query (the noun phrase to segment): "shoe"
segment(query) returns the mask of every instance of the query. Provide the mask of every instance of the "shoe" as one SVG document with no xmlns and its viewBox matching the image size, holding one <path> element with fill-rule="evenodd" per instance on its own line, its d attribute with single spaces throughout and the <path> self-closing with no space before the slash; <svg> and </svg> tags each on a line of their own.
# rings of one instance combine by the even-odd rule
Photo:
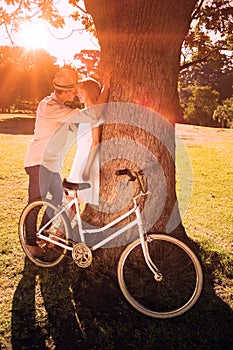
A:
<svg viewBox="0 0 233 350">
<path fill-rule="evenodd" d="M 44 253 L 42 248 L 38 246 L 28 246 L 28 249 L 33 256 L 38 257 L 42 257 Z"/>
</svg>

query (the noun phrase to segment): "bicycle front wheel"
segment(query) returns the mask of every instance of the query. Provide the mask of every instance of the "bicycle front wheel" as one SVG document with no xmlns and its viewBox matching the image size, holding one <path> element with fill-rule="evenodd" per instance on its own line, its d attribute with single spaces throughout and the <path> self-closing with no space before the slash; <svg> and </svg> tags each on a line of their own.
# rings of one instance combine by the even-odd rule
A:
<svg viewBox="0 0 233 350">
<path fill-rule="evenodd" d="M 200 263 L 193 251 L 185 244 L 177 239 L 163 234 L 149 234 L 146 240 L 149 256 L 154 265 L 158 268 L 162 275 L 161 281 L 156 281 L 152 272 L 145 261 L 140 239 L 133 242 L 124 250 L 119 260 L 118 267 L 118 281 L 123 294 L 130 304 L 140 312 L 148 316 L 158 318 L 169 318 L 178 316 L 189 310 L 197 301 L 201 293 L 203 285 L 203 275 Z"/>
<path fill-rule="evenodd" d="M 69 233 L 71 229 L 69 220 L 65 213 L 60 213 L 58 208 L 48 201 L 43 201 L 36 201 L 29 204 L 25 207 L 21 215 L 18 226 L 20 243 L 27 257 L 35 264 L 42 267 L 52 267 L 60 263 L 66 254 L 67 250 L 66 247 L 59 246 L 54 243 L 49 242 L 43 239 L 43 237 L 50 237 L 57 242 L 59 242 L 66 246 L 68 242 Z M 40 248 L 41 254 L 36 256 L 31 251 L 27 242 L 29 233 L 31 230 L 30 234 L 35 235 L 37 243 Z M 38 238 L 36 233 L 47 224 L 48 221 L 49 223 L 41 233 L 42 237 Z"/>
</svg>

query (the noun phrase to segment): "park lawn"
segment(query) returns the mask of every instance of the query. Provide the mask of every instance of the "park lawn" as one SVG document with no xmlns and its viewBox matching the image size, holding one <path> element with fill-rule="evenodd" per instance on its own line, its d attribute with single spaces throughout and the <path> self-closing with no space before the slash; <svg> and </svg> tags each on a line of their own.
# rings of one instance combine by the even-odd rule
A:
<svg viewBox="0 0 233 350">
<path fill-rule="evenodd" d="M 233 264 L 232 253 L 233 247 L 232 243 L 233 228 L 232 211 L 233 207 L 232 194 L 233 173 L 232 166 L 233 142 L 214 142 L 211 138 L 209 141 L 187 144 L 188 164 L 183 163 L 183 167 L 189 166 L 191 161 L 192 177 L 186 178 L 187 192 L 179 194 L 180 178 L 177 179 L 178 199 L 180 195 L 180 206 L 185 208 L 183 212 L 183 223 L 189 237 L 197 243 L 200 247 L 204 269 L 213 282 L 215 294 L 208 295 L 210 305 L 216 296 L 222 300 L 226 306 L 233 307 L 233 290 L 232 279 L 233 273 L 232 268 Z M 17 223 L 21 212 L 27 201 L 27 185 L 28 179 L 23 167 L 23 161 L 30 135 L 22 135 L 0 134 L 1 149 L 0 160 L 0 230 L 1 234 L 0 253 L 0 343 L 3 349 L 10 349 L 11 337 L 11 324 L 12 300 L 18 285 L 22 278 L 24 267 L 24 256 L 19 243 L 17 231 Z M 199 313 L 191 312 L 175 321 L 163 321 L 158 326 L 139 315 L 136 311 L 129 309 L 134 318 L 131 325 L 126 322 L 125 329 L 121 329 L 122 325 L 114 324 L 109 313 L 109 322 L 102 321 L 96 317 L 92 320 L 91 330 L 97 328 L 99 332 L 94 342 L 98 344 L 98 337 L 104 336 L 110 350 L 114 348 L 111 344 L 113 331 L 117 333 L 119 338 L 130 333 L 127 328 L 134 330 L 131 341 L 143 338 L 137 325 L 137 317 L 139 323 L 144 322 L 148 330 L 146 343 L 153 342 L 148 337 L 149 333 L 151 338 L 169 331 L 171 340 L 174 336 L 174 344 L 189 344 L 186 326 L 190 320 L 195 323 L 195 317 L 200 319 L 201 327 L 205 328 L 206 318 Z M 36 314 L 38 325 L 42 328 L 46 321 L 46 311 L 43 304 L 40 291 L 36 290 L 35 298 L 37 307 Z M 208 349 L 206 337 L 216 340 L 218 336 L 214 329 L 210 327 L 208 335 L 201 333 L 199 342 Z M 178 162 L 183 159 L 178 148 L 176 157 Z M 210 306 L 206 306 L 206 313 L 212 314 L 212 310 L 208 311 Z M 119 306 L 124 312 L 124 301 Z M 89 315 L 90 311 L 88 307 L 84 310 Z M 209 315 L 209 323 L 214 322 Z M 24 302 L 27 308 L 27 298 Z M 92 286 L 92 292 L 96 292 Z M 182 162 L 178 167 L 182 167 Z M 190 195 L 190 185 L 192 190 Z M 71 269 L 76 269 L 74 265 Z M 230 340 L 226 339 L 226 344 Z"/>
<path fill-rule="evenodd" d="M 30 138 L 20 135 L 15 136 L 1 134 L 0 137 L 1 148 L 0 161 L 0 224 L 1 239 L 0 248 L 0 322 L 0 335 L 2 339 L 0 340 L 4 345 L 4 338 L 9 338 L 11 327 L 11 308 L 12 300 L 16 287 L 20 280 L 24 261 L 21 249 L 17 235 L 17 224 L 21 211 L 26 203 L 27 189 L 27 179 L 25 175 L 23 164 L 24 155 L 26 150 L 26 145 Z"/>
<path fill-rule="evenodd" d="M 233 193 L 232 189 L 233 177 L 233 160 L 232 155 L 233 147 L 233 143 L 227 145 L 223 143 L 214 144 L 210 143 L 206 146 L 193 146 L 189 147 L 189 153 L 192 160 L 193 170 L 193 192 L 189 208 L 187 214 L 184 218 L 184 223 L 191 235 L 200 242 L 205 237 L 210 240 L 210 245 L 221 247 L 227 251 L 232 253 L 233 249 L 232 245 L 233 241 L 233 226 L 232 209 Z"/>
<path fill-rule="evenodd" d="M 203 144 L 188 146 L 188 151 L 192 164 L 193 175 L 191 199 L 183 218 L 183 224 L 189 237 L 199 244 L 202 250 L 202 260 L 206 268 L 210 270 L 213 275 L 214 285 L 217 294 L 233 309 L 233 260 L 232 256 L 233 250 L 233 190 L 232 186 L 233 182 L 233 143 L 228 143 L 220 142 L 216 143 L 211 141 Z"/>
</svg>

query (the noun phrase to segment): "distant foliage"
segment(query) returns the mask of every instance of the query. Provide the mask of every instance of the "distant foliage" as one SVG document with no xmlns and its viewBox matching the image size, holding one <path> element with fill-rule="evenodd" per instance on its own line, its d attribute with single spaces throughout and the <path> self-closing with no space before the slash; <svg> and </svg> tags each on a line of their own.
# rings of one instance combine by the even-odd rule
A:
<svg viewBox="0 0 233 350">
<path fill-rule="evenodd" d="M 181 70 L 179 77 L 179 86 L 181 90 L 190 86 L 190 85 L 207 86 L 211 87 L 211 89 L 219 92 L 220 103 L 221 102 L 226 99 L 231 97 L 233 94 L 233 61 L 231 58 L 224 55 L 216 55 L 214 59 L 210 59 L 207 61 L 190 66 L 185 69 Z"/>
<path fill-rule="evenodd" d="M 231 99 L 226 99 L 223 103 L 223 105 L 218 105 L 216 109 L 213 114 L 213 120 L 217 121 L 223 129 L 225 127 L 233 128 L 233 97 L 229 98 Z"/>
<path fill-rule="evenodd" d="M 1 99 L 0 100 L 0 112 L 21 112 L 25 111 L 30 112 L 34 112 L 36 108 L 38 101 L 51 92 L 52 88 L 52 80 L 56 71 L 60 68 L 54 64 L 56 59 L 50 55 L 44 50 L 27 51 L 20 47 L 14 47 L 0 46 L 0 75 L 1 79 L 0 92 Z"/>
<path fill-rule="evenodd" d="M 100 51 L 96 50 L 81 50 L 80 52 L 75 54 L 74 59 L 79 63 L 78 67 L 78 71 L 81 76 L 84 77 L 90 76 L 93 77 L 97 77 L 100 58 Z"/>
<path fill-rule="evenodd" d="M 194 85 L 183 89 L 182 94 L 182 101 L 181 106 L 183 110 L 184 119 L 190 124 L 205 126 L 210 126 L 213 122 L 212 116 L 219 103 L 219 94 L 217 91 L 213 91 L 209 86 L 200 86 Z"/>
</svg>

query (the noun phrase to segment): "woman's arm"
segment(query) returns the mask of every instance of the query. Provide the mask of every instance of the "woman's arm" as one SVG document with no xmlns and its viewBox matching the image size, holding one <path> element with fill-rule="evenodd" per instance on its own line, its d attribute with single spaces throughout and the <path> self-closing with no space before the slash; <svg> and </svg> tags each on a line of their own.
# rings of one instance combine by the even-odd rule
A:
<svg viewBox="0 0 233 350">
<path fill-rule="evenodd" d="M 104 86 L 97 101 L 95 105 L 93 106 L 96 114 L 97 120 L 97 122 L 100 118 L 103 112 L 105 106 L 103 105 L 108 102 L 109 98 L 110 84 L 112 75 L 112 71 L 111 73 L 105 73 L 105 75 L 103 81 Z M 103 106 L 98 106 L 98 105 L 102 105 Z M 95 107 L 96 105 L 96 109 Z"/>
</svg>

